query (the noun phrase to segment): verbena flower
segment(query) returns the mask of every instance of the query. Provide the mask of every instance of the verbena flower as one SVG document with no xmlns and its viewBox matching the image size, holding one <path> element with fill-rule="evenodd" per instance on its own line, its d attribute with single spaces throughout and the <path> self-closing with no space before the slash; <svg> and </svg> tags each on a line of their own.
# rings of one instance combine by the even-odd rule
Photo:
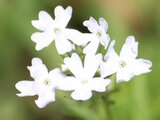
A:
<svg viewBox="0 0 160 120">
<path fill-rule="evenodd" d="M 48 46 L 54 39 L 55 41 L 55 45 L 59 54 L 66 54 L 64 53 L 69 52 L 73 49 L 73 45 L 69 40 L 78 45 L 83 45 L 87 43 L 88 42 L 83 39 L 82 40 L 83 34 L 77 30 L 73 29 L 66 28 L 67 25 L 71 18 L 72 14 L 72 9 L 70 6 L 65 9 L 61 6 L 57 6 L 54 11 L 55 15 L 55 19 L 53 20 L 51 16 L 46 12 L 44 11 L 40 11 L 39 14 L 39 20 L 33 20 L 32 23 L 33 26 L 43 32 L 37 32 L 32 35 L 31 38 L 36 44 L 36 50 L 40 50 Z"/>
<path fill-rule="evenodd" d="M 38 107 L 41 108 L 45 107 L 48 104 L 55 101 L 55 90 L 72 91 L 71 96 L 74 100 L 80 100 L 84 101 L 90 99 L 92 96 L 92 91 L 101 92 L 105 92 L 107 88 L 106 88 L 111 82 L 111 80 L 106 78 L 108 77 L 113 78 L 112 75 L 116 75 L 116 82 L 129 81 L 133 77 L 141 74 L 151 72 L 150 68 L 152 65 L 151 61 L 142 59 L 137 59 L 138 51 L 138 44 L 133 36 L 128 36 L 121 50 L 120 55 L 117 54 L 114 49 L 115 41 L 110 42 L 110 38 L 107 32 L 108 28 L 108 24 L 104 18 L 99 18 L 98 23 L 92 16 L 90 19 L 83 22 L 83 25 L 87 27 L 90 33 L 82 33 L 75 29 L 66 28 L 72 16 L 72 9 L 69 5 L 65 10 L 62 6 L 57 6 L 54 11 L 55 19 L 53 19 L 48 13 L 44 11 L 40 11 L 38 16 L 38 20 L 33 20 L 32 25 L 40 31 L 32 34 L 31 38 L 36 44 L 36 50 L 40 50 L 50 45 L 52 41 L 55 41 L 55 45 L 58 53 L 62 56 L 64 60 L 64 64 L 61 64 L 61 68 L 55 68 L 49 72 L 44 64 L 40 58 L 33 58 L 31 66 L 27 67 L 30 72 L 30 76 L 34 79 L 33 81 L 25 80 L 20 81 L 14 86 L 21 92 L 17 94 L 20 97 L 29 96 L 33 96 L 37 95 L 38 99 L 34 101 Z M 110 91 L 114 90 L 114 82 L 110 86 L 108 90 Z M 102 54 L 103 56 L 106 49 L 106 55 L 102 58 Z M 110 43 L 108 48 L 109 41 Z M 105 95 L 109 95 L 108 93 Z"/>
<path fill-rule="evenodd" d="M 64 62 L 68 69 L 72 72 L 73 76 L 69 76 L 65 78 L 59 88 L 62 90 L 74 90 L 71 95 L 73 99 L 78 100 L 88 100 L 92 95 L 92 91 L 103 92 L 106 90 L 106 86 L 110 83 L 110 80 L 108 79 L 104 79 L 100 77 L 94 77 L 96 72 L 99 67 L 100 63 L 102 59 L 102 55 L 100 54 L 95 55 L 91 54 L 89 54 L 85 55 L 84 64 L 83 66 L 83 63 L 80 58 L 78 54 L 74 53 L 73 52 L 72 56 L 64 59 Z"/>
<path fill-rule="evenodd" d="M 152 65 L 151 61 L 146 60 L 142 59 L 136 59 L 136 58 L 138 54 L 138 44 L 139 43 L 135 42 L 135 38 L 132 36 L 128 36 L 130 37 L 127 37 L 125 42 L 122 48 L 119 57 L 113 48 L 114 46 L 115 41 L 112 42 L 108 51 L 108 52 L 105 57 L 105 63 L 104 61 L 101 65 L 101 73 L 102 77 L 106 77 L 112 74 L 116 73 L 116 76 L 117 82 L 128 81 L 134 76 L 139 75 L 143 73 L 147 73 L 151 71 L 150 68 Z"/>
<path fill-rule="evenodd" d="M 23 80 L 16 83 L 16 87 L 21 93 L 16 94 L 21 97 L 27 96 L 31 96 L 38 95 L 38 99 L 34 101 L 39 108 L 43 108 L 44 107 L 51 102 L 55 101 L 55 89 L 57 89 L 59 85 L 59 81 L 65 77 L 58 68 L 54 69 L 49 72 L 48 71 L 46 67 L 42 62 L 41 59 L 37 58 L 33 58 L 32 61 L 32 66 L 28 67 L 31 77 L 35 80 L 33 81 Z"/>
<path fill-rule="evenodd" d="M 92 53 L 90 52 L 95 53 L 96 53 L 97 49 L 99 45 L 99 43 L 105 47 L 105 49 L 106 49 L 110 40 L 110 38 L 108 34 L 106 34 L 106 33 L 108 29 L 108 24 L 105 20 L 104 18 L 99 18 L 99 25 L 97 22 L 93 17 L 90 17 L 90 19 L 83 22 L 83 25 L 87 27 L 89 31 L 93 34 L 93 37 L 92 37 L 90 42 L 86 47 L 84 50 L 84 53 L 89 53 L 87 52 Z"/>
</svg>

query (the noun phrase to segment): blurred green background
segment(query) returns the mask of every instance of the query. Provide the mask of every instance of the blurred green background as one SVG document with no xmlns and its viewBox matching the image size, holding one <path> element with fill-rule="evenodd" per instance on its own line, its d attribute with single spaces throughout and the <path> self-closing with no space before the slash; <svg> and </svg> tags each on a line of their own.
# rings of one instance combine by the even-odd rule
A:
<svg viewBox="0 0 160 120">
<path fill-rule="evenodd" d="M 35 45 L 30 38 L 31 34 L 38 31 L 31 26 L 31 20 L 38 19 L 38 13 L 40 10 L 44 10 L 50 13 L 54 17 L 53 11 L 56 5 L 61 5 L 65 7 L 69 5 L 73 6 L 73 16 L 68 27 L 78 29 L 83 32 L 88 32 L 86 28 L 82 26 L 82 22 L 92 16 L 97 19 L 100 17 L 104 17 L 107 21 L 109 25 L 108 33 L 110 34 L 111 39 L 116 39 L 116 50 L 119 51 L 125 40 L 128 35 L 134 35 L 139 43 L 139 57 L 151 60 L 153 63 L 152 71 L 151 73 L 133 78 L 130 82 L 118 84 L 120 91 L 112 95 L 111 99 L 115 101 L 115 104 L 111 106 L 112 118 L 114 120 L 160 120 L 160 46 L 160 1 L 158 0 L 0 0 L 0 120 L 107 120 L 107 114 L 104 103 L 101 100 L 97 99 L 98 102 L 93 102 L 92 108 L 90 101 L 84 102 L 73 102 L 70 98 L 66 98 L 64 93 L 58 92 L 56 102 L 49 105 L 43 109 L 38 109 L 34 102 L 35 97 L 28 97 L 20 98 L 15 95 L 19 92 L 15 88 L 15 83 L 23 79 L 32 80 L 26 67 L 31 64 L 32 57 L 40 57 L 50 70 L 55 67 L 59 67 L 62 62 L 55 49 L 53 43 L 48 47 L 38 52 L 34 50 Z"/>
</svg>

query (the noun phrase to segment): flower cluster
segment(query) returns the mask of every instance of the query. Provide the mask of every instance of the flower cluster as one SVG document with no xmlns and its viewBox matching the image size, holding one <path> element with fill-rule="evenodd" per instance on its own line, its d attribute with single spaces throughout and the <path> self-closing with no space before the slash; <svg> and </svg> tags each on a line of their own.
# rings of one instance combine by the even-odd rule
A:
<svg viewBox="0 0 160 120">
<path fill-rule="evenodd" d="M 87 27 L 90 33 L 83 33 L 75 29 L 67 28 L 67 25 L 71 18 L 72 14 L 72 9 L 70 6 L 65 9 L 61 6 L 57 6 L 54 11 L 55 19 L 53 19 L 48 13 L 44 11 L 40 11 L 38 17 L 40 18 L 37 20 L 33 20 L 32 25 L 40 31 L 35 33 L 31 36 L 32 41 L 36 43 L 35 50 L 40 50 L 50 45 L 51 41 L 55 41 L 55 45 L 58 53 L 63 57 L 64 61 L 60 68 L 56 68 L 50 71 L 49 72 L 47 68 L 40 58 L 32 58 L 32 65 L 27 67 L 30 73 L 30 76 L 35 80 L 33 81 L 23 80 L 16 83 L 16 88 L 21 92 L 16 95 L 21 97 L 26 96 L 33 96 L 38 95 L 38 99 L 34 101 L 38 107 L 41 108 L 45 107 L 48 104 L 55 101 L 55 90 L 72 91 L 71 96 L 74 100 L 82 100 L 84 101 L 90 99 L 92 95 L 92 91 L 101 92 L 106 92 L 107 88 L 112 82 L 109 76 L 116 75 L 116 83 L 125 81 L 129 81 L 133 76 L 139 75 L 143 73 L 147 73 L 151 71 L 150 68 L 153 65 L 150 61 L 142 59 L 136 59 L 138 52 L 138 44 L 133 36 L 128 36 L 123 46 L 119 55 L 114 51 L 115 40 L 111 41 L 109 36 L 107 33 L 108 25 L 104 18 L 99 18 L 98 22 L 92 17 L 88 20 L 83 21 L 83 26 Z"/>
</svg>

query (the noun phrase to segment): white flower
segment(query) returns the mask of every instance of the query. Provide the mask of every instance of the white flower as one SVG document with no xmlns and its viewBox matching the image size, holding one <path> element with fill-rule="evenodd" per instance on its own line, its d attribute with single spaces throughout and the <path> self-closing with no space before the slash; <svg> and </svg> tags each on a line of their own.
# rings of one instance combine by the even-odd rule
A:
<svg viewBox="0 0 160 120">
<path fill-rule="evenodd" d="M 118 56 L 113 47 L 115 43 L 115 41 L 111 42 L 111 44 L 109 48 L 108 52 L 105 57 L 106 62 L 104 62 L 102 63 L 100 68 L 102 77 L 105 77 L 110 75 L 114 73 L 116 73 L 116 76 L 117 82 L 128 81 L 134 76 L 135 76 L 139 75 L 143 73 L 147 73 L 151 71 L 149 68 L 153 65 L 152 64 L 150 61 L 142 59 L 136 59 L 136 58 L 138 54 L 138 44 L 139 43 L 135 42 L 135 38 L 132 36 L 128 36 L 126 39 L 126 41 L 121 50 L 120 55 L 121 56 Z"/>
<path fill-rule="evenodd" d="M 108 24 L 105 20 L 104 18 L 99 18 L 99 25 L 97 22 L 94 18 L 90 17 L 90 19 L 83 22 L 83 25 L 87 27 L 88 29 L 94 36 L 91 40 L 87 47 L 84 49 L 84 53 L 87 53 L 91 51 L 92 53 L 96 53 L 99 43 L 103 45 L 105 48 L 106 49 L 110 40 L 110 38 L 108 34 L 106 34 L 106 33 L 108 29 Z"/>
<path fill-rule="evenodd" d="M 71 57 L 69 58 L 65 58 L 64 61 L 65 64 L 68 68 L 73 74 L 75 76 L 69 76 L 64 79 L 62 84 L 60 85 L 59 89 L 64 90 L 74 90 L 71 95 L 73 99 L 78 100 L 88 100 L 92 95 L 92 90 L 99 92 L 103 92 L 107 89 L 105 88 L 110 82 L 110 80 L 106 79 L 106 80 L 102 78 L 98 77 L 94 77 L 94 76 L 96 72 L 99 67 L 102 58 L 101 54 L 94 55 L 92 54 L 87 54 L 85 57 L 84 61 L 84 65 L 83 65 L 81 60 L 77 53 L 73 53 Z"/>
<path fill-rule="evenodd" d="M 82 39 L 83 35 L 82 33 L 74 29 L 70 29 L 66 28 L 67 25 L 71 18 L 72 14 L 72 9 L 70 6 L 65 9 L 61 6 L 57 6 L 54 11 L 55 15 L 55 19 L 53 20 L 51 16 L 46 12 L 44 11 L 40 11 L 39 14 L 39 20 L 33 20 L 32 23 L 33 26 L 43 32 L 37 32 L 32 35 L 31 38 L 36 44 L 36 50 L 40 50 L 47 46 L 54 40 L 55 40 L 55 44 L 58 52 L 60 54 L 65 54 L 66 52 L 70 52 L 73 48 L 73 46 L 71 42 L 69 40 L 78 45 L 86 44 L 88 42 Z"/>
<path fill-rule="evenodd" d="M 42 62 L 41 59 L 37 58 L 33 58 L 32 61 L 32 66 L 28 67 L 28 68 L 30 72 L 31 77 L 34 78 L 34 81 L 23 80 L 16 83 L 16 87 L 21 93 L 16 94 L 21 97 L 26 96 L 31 96 L 38 95 L 38 99 L 34 101 L 39 108 L 43 108 L 44 107 L 51 102 L 55 101 L 55 89 L 57 89 L 59 85 L 58 81 L 64 78 L 64 76 L 58 68 L 51 70 L 48 74 L 48 71 L 46 67 Z"/>
</svg>

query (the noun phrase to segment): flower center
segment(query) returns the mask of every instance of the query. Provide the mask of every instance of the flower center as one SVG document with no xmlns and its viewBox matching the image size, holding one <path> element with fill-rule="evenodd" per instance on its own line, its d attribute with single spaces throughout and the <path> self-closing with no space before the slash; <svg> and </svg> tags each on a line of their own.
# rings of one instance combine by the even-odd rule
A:
<svg viewBox="0 0 160 120">
<path fill-rule="evenodd" d="M 51 81 L 47 79 L 44 80 L 44 85 L 48 86 L 51 85 Z"/>
<path fill-rule="evenodd" d="M 59 28 L 55 28 L 54 30 L 55 34 L 60 34 L 61 30 Z"/>
<path fill-rule="evenodd" d="M 99 38 L 103 35 L 99 32 L 97 32 L 96 36 Z"/>
<path fill-rule="evenodd" d="M 89 82 L 86 80 L 81 80 L 81 84 L 85 85 L 86 84 Z"/>
<path fill-rule="evenodd" d="M 122 60 L 119 62 L 119 67 L 122 68 L 124 68 L 126 66 L 126 62 Z"/>
</svg>

